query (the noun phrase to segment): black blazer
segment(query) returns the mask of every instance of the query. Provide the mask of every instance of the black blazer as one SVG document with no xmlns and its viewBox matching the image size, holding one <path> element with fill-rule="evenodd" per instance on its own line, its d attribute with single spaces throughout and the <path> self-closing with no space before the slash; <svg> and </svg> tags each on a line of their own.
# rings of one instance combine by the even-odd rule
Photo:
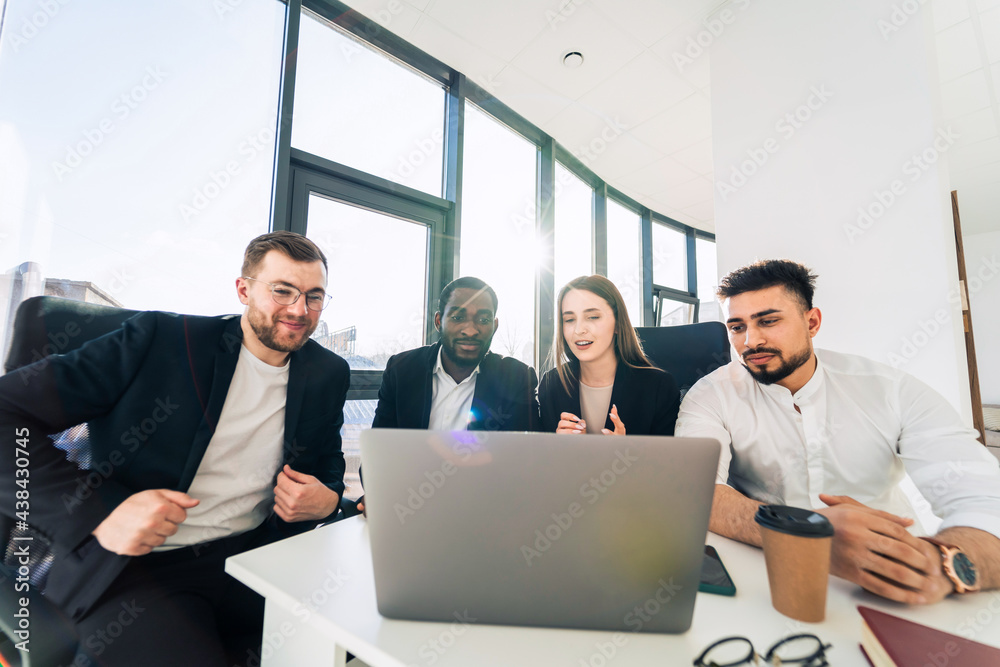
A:
<svg viewBox="0 0 1000 667">
<path fill-rule="evenodd" d="M 481 363 L 475 389 L 469 430 L 508 431 L 537 431 L 539 427 L 538 403 L 535 396 L 537 377 L 533 369 L 516 359 L 488 352 Z M 388 360 L 379 392 L 378 403 L 372 428 L 395 428 L 424 429 L 428 427 L 431 408 L 433 373 L 441 343 L 437 343 L 396 354 Z"/>
<path fill-rule="evenodd" d="M 122 327 L 67 354 L 53 356 L 0 377 L 0 445 L 12 455 L 0 458 L 0 513 L 15 517 L 15 446 L 27 450 L 30 463 L 30 525 L 52 539 L 53 562 L 45 589 L 46 596 L 75 618 L 80 618 L 127 564 L 128 558 L 104 550 L 90 533 L 126 497 L 143 490 L 161 488 L 188 491 L 220 417 L 241 349 L 242 335 L 239 316 L 203 317 L 146 311 L 128 320 Z M 286 401 L 283 463 L 322 480 L 328 487 L 342 495 L 345 464 L 339 437 L 350 373 L 346 361 L 312 341 L 291 355 Z M 93 460 L 89 470 L 80 470 L 46 437 L 86 421 Z M 309 527 L 309 522 L 286 524 L 272 513 L 268 521 L 278 531 L 293 533 Z"/>
<path fill-rule="evenodd" d="M 679 390 L 671 374 L 656 368 L 633 368 L 619 361 L 616 372 L 610 404 L 617 406 L 619 416 L 625 427 L 627 435 L 673 435 L 680 402 Z M 551 369 L 543 375 L 538 391 L 543 431 L 556 431 L 562 411 L 581 416 L 578 381 L 572 384 L 572 391 L 567 393 L 560 380 L 556 369 Z M 604 428 L 614 431 L 615 426 L 608 416 Z M 572 366 L 575 377 L 579 378 L 579 366 L 574 362 Z"/>
</svg>

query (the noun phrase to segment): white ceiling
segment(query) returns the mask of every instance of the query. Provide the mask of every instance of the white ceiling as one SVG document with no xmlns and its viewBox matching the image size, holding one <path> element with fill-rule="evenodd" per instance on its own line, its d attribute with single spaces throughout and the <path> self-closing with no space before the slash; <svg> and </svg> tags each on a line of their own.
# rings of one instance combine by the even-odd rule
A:
<svg viewBox="0 0 1000 667">
<path fill-rule="evenodd" d="M 709 57 L 703 55 L 679 72 L 673 54 L 683 51 L 689 37 L 705 30 L 702 21 L 728 0 L 535 0 L 348 0 L 348 4 L 394 33 L 466 75 L 558 141 L 607 182 L 648 207 L 708 232 L 714 229 L 709 70 Z M 1000 0 L 932 0 L 945 121 L 961 136 L 948 155 L 952 189 L 958 189 L 964 234 L 1000 231 Z M 599 154 L 581 151 L 608 127 L 607 137 L 624 128 Z M 569 51 L 582 51 L 586 62 L 576 70 L 563 67 L 562 56 Z"/>
</svg>

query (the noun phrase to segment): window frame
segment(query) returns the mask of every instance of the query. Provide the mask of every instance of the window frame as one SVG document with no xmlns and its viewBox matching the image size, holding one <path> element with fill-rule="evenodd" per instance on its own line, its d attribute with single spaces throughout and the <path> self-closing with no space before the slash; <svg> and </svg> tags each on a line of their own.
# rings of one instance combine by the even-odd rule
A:
<svg viewBox="0 0 1000 667">
<path fill-rule="evenodd" d="M 300 212 L 303 188 L 320 182 L 337 194 L 327 195 L 390 215 L 420 211 L 434 218 L 428 261 L 428 315 L 435 309 L 433 296 L 457 275 L 461 241 L 462 175 L 464 163 L 464 120 L 468 101 L 537 147 L 536 186 L 536 234 L 541 238 L 554 233 L 555 165 L 557 161 L 594 190 L 591 227 L 593 244 L 592 265 L 594 272 L 607 276 L 607 202 L 609 198 L 640 217 L 642 282 L 640 326 L 655 326 L 659 301 L 663 298 L 694 305 L 694 321 L 699 321 L 695 238 L 716 242 L 715 235 L 680 222 L 647 207 L 614 188 L 549 135 L 495 97 L 493 93 L 338 0 L 287 0 L 283 79 L 280 87 L 279 122 L 273 183 L 271 228 L 306 232 L 304 213 Z M 406 67 L 445 87 L 447 100 L 444 113 L 444 197 L 436 197 L 291 147 L 292 118 L 298 33 L 302 9 L 310 11 L 335 28 L 344 31 Z M 687 291 L 654 284 L 652 276 L 652 224 L 666 225 L 686 235 Z M 554 334 L 554 310 L 557 291 L 552 272 L 554 255 L 543 257 L 535 271 L 535 368 L 544 373 L 549 344 Z M 360 379 L 356 389 L 352 380 L 351 399 L 357 391 L 370 396 L 376 377 Z M 355 372 L 360 376 L 366 373 L 381 376 L 381 371 Z"/>
</svg>

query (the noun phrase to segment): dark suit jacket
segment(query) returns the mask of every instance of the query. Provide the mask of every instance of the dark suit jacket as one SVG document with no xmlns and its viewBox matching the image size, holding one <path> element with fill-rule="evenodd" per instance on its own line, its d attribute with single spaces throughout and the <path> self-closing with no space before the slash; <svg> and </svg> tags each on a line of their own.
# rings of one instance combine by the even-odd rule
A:
<svg viewBox="0 0 1000 667">
<path fill-rule="evenodd" d="M 633 368 L 619 361 L 612 391 L 611 404 L 617 406 L 619 417 L 624 425 L 628 435 L 673 435 L 680 402 L 679 390 L 671 374 L 656 368 Z M 567 393 L 560 380 L 556 369 L 551 369 L 542 378 L 538 392 L 541 414 L 542 430 L 552 432 L 556 430 L 562 412 L 568 412 L 581 417 L 579 382 L 572 383 L 572 391 Z M 613 431 L 615 427 L 609 416 L 603 427 Z M 579 364 L 573 364 L 574 377 L 579 377 Z"/>
<path fill-rule="evenodd" d="M 479 367 L 472 407 L 473 416 L 468 426 L 468 430 L 509 431 L 536 431 L 539 426 L 538 404 L 535 395 L 537 377 L 533 369 L 516 359 L 487 352 Z M 431 408 L 433 373 L 441 343 L 437 343 L 396 354 L 388 360 L 381 384 L 378 403 L 372 428 L 395 428 L 424 429 L 428 427 Z"/>
<path fill-rule="evenodd" d="M 218 422 L 240 352 L 242 337 L 239 316 L 203 317 L 145 311 L 127 321 L 122 328 L 64 355 L 56 355 L 0 377 L 0 444 L 10 455 L 0 457 L 0 512 L 12 517 L 15 511 L 16 476 L 14 452 L 18 435 L 27 434 L 21 447 L 30 461 L 30 525 L 50 537 L 55 558 L 46 583 L 46 596 L 75 618 L 81 617 L 129 561 L 102 548 L 90 533 L 126 497 L 149 488 L 188 490 Z M 301 350 L 291 354 L 286 403 L 283 463 L 322 480 L 328 487 L 342 495 L 344 466 L 340 434 L 349 375 L 347 362 L 310 340 Z M 78 470 L 47 436 L 87 422 L 92 455 L 90 470 Z M 295 532 L 309 525 L 286 524 L 273 515 L 268 519 L 275 531 Z"/>
</svg>

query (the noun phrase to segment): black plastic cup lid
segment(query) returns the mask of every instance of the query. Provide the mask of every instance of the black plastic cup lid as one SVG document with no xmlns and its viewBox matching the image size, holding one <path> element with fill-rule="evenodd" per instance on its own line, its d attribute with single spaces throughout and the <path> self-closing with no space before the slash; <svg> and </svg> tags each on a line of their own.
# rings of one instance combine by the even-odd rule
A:
<svg viewBox="0 0 1000 667">
<path fill-rule="evenodd" d="M 811 537 L 829 537 L 834 535 L 834 528 L 826 517 L 814 511 L 796 507 L 777 505 L 763 505 L 758 508 L 755 517 L 755 521 L 762 526 L 775 531 L 798 536 Z"/>
</svg>

